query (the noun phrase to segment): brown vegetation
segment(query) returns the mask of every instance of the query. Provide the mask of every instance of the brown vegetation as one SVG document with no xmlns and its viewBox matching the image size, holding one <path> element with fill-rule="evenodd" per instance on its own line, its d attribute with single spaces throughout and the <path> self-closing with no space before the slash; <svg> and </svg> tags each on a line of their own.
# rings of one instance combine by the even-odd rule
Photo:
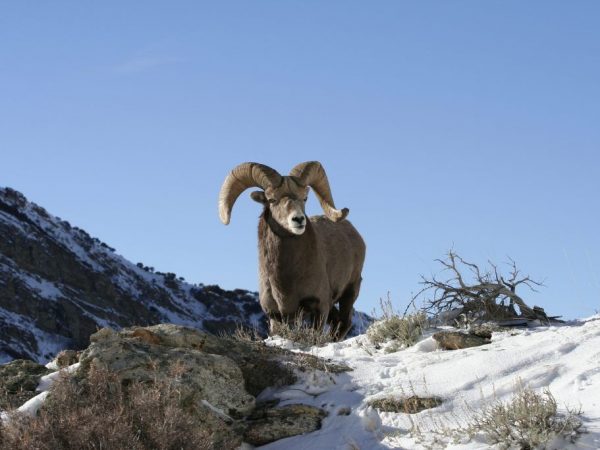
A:
<svg viewBox="0 0 600 450">
<path fill-rule="evenodd" d="M 469 431 L 473 434 L 479 432 L 484 433 L 491 442 L 499 444 L 504 448 L 510 448 L 517 447 L 523 449 L 543 448 L 548 442 L 557 437 L 561 437 L 574 441 L 581 432 L 582 423 L 579 417 L 582 412 L 568 409 L 565 414 L 559 414 L 556 400 L 549 390 L 545 389 L 541 394 L 531 389 L 518 385 L 517 391 L 509 402 L 496 401 L 474 417 Z"/>
<path fill-rule="evenodd" d="M 381 315 L 369 327 L 366 332 L 367 337 L 371 343 L 377 346 L 388 343 L 390 344 L 385 347 L 385 352 L 394 352 L 412 346 L 420 340 L 423 334 L 423 330 L 427 328 L 427 318 L 425 313 L 421 311 L 409 313 L 406 310 L 402 316 L 394 309 L 389 293 L 386 300 L 380 299 Z"/>
<path fill-rule="evenodd" d="M 214 437 L 203 428 L 202 421 L 208 414 L 199 420 L 198 412 L 181 405 L 175 384 L 165 381 L 150 383 L 135 382 L 124 387 L 115 374 L 105 370 L 92 369 L 84 380 L 64 375 L 56 381 L 46 402 L 36 417 L 13 413 L 8 421 L 0 426 L 0 448 L 8 450 L 33 449 L 48 450 L 113 449 L 211 449 L 217 444 L 222 448 L 233 448 L 233 441 L 214 442 Z"/>
</svg>

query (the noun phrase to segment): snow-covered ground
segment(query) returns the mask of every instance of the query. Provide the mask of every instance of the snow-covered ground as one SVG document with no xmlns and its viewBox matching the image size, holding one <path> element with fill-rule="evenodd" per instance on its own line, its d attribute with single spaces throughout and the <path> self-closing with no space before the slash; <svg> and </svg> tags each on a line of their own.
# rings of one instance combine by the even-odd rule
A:
<svg viewBox="0 0 600 450">
<path fill-rule="evenodd" d="M 301 374 L 301 380 L 295 385 L 279 389 L 266 389 L 258 399 L 279 398 L 281 406 L 292 403 L 304 403 L 325 409 L 329 413 L 319 431 L 282 440 L 260 447 L 264 450 L 420 449 L 431 448 L 466 450 L 494 448 L 481 433 L 468 440 L 465 433 L 460 432 L 453 434 L 447 431 L 464 427 L 478 411 L 497 400 L 509 400 L 519 384 L 537 390 L 548 388 L 559 403 L 559 411 L 565 412 L 567 408 L 580 409 L 585 432 L 572 444 L 563 440 L 556 440 L 547 448 L 560 449 L 600 449 L 600 314 L 591 318 L 563 325 L 509 330 L 492 334 L 492 343 L 480 347 L 451 351 L 440 350 L 431 336 L 426 336 L 413 347 L 393 353 L 375 349 L 363 335 L 320 348 L 314 347 L 308 353 L 348 365 L 353 370 L 336 375 L 319 371 Z M 405 397 L 411 395 L 440 397 L 444 402 L 440 406 L 414 414 L 380 412 L 368 406 L 369 401 L 384 397 Z M 55 372 L 42 378 L 38 387 L 40 394 L 23 405 L 18 411 L 34 414 L 44 400 L 48 389 L 60 372 Z M 273 336 L 266 343 L 298 351 L 290 341 Z M 77 364 L 69 367 L 69 372 L 77 369 Z M 456 436 L 466 437 L 457 442 Z"/>
<path fill-rule="evenodd" d="M 491 344 L 463 350 L 440 351 L 432 337 L 426 337 L 413 347 L 393 353 L 385 353 L 372 347 L 364 335 L 320 348 L 311 349 L 310 353 L 349 365 L 354 370 L 339 375 L 321 374 L 307 376 L 295 386 L 264 392 L 262 398 L 277 397 L 282 404 L 303 403 L 324 408 L 329 412 L 320 431 L 278 441 L 260 448 L 265 450 L 374 449 L 392 448 L 409 449 L 429 448 L 472 449 L 494 448 L 480 435 L 468 442 L 454 443 L 451 438 L 435 432 L 444 428 L 455 429 L 468 423 L 473 414 L 495 400 L 509 400 L 519 383 L 536 390 L 548 387 L 557 400 L 560 410 L 564 412 L 566 407 L 581 408 L 585 432 L 574 444 L 557 441 L 550 448 L 600 449 L 600 314 L 591 318 L 562 325 L 524 329 L 514 329 L 493 334 Z M 411 395 L 442 397 L 442 406 L 416 414 L 380 413 L 367 406 L 367 401 L 383 397 L 403 397 Z M 291 348 L 291 342 L 271 337 L 267 343 Z"/>
</svg>

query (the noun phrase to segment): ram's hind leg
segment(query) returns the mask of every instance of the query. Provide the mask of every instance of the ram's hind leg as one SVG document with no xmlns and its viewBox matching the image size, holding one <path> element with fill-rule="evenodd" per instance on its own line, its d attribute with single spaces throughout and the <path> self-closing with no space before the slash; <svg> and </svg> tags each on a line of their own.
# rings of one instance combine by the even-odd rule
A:
<svg viewBox="0 0 600 450">
<path fill-rule="evenodd" d="M 361 281 L 363 279 L 359 279 L 358 281 L 347 286 L 342 295 L 338 301 L 339 305 L 339 317 L 337 326 L 333 330 L 334 339 L 339 341 L 343 339 L 351 328 L 352 326 L 353 306 L 359 294 Z"/>
</svg>

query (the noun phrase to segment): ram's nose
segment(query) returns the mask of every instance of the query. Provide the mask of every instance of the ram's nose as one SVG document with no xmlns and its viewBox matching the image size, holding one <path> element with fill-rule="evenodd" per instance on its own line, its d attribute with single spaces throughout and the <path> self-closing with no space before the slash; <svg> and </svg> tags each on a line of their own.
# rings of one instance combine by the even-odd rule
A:
<svg viewBox="0 0 600 450">
<path fill-rule="evenodd" d="M 300 227 L 304 226 L 305 222 L 305 217 L 304 215 L 298 216 L 296 216 L 292 217 L 292 221 L 294 222 Z"/>
</svg>

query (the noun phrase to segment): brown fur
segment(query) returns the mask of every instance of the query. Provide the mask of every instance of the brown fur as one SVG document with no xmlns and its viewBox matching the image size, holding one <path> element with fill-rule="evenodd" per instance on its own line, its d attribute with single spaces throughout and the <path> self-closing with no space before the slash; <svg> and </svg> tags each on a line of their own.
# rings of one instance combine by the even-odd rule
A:
<svg viewBox="0 0 600 450">
<path fill-rule="evenodd" d="M 233 204 L 244 189 L 255 186 L 263 190 L 251 192 L 251 198 L 265 207 L 259 222 L 259 286 L 261 306 L 270 319 L 272 332 L 277 322 L 291 320 L 299 313 L 311 315 L 314 326 L 321 327 L 328 321 L 337 340 L 343 338 L 351 327 L 353 305 L 359 293 L 366 248 L 362 238 L 350 222 L 344 220 L 349 211 L 346 207 L 339 211 L 335 207 L 325 172 L 319 162 L 311 161 L 294 166 L 289 176 L 281 176 L 273 168 L 257 163 L 244 163 L 236 166 L 226 178 L 222 186 L 219 197 L 219 214 L 223 224 L 228 224 Z M 305 205 L 311 187 L 314 191 L 326 215 L 306 218 Z"/>
<path fill-rule="evenodd" d="M 311 314 L 321 325 L 327 320 L 335 331 L 336 339 L 344 338 L 351 326 L 353 305 L 359 293 L 366 246 L 360 235 L 349 221 L 345 220 L 335 223 L 323 216 L 310 217 L 303 235 L 293 235 L 274 220 L 267 205 L 259 221 L 259 252 L 260 302 L 263 309 L 272 321 L 288 320 L 300 311 Z M 334 307 L 337 303 L 340 311 Z"/>
</svg>

